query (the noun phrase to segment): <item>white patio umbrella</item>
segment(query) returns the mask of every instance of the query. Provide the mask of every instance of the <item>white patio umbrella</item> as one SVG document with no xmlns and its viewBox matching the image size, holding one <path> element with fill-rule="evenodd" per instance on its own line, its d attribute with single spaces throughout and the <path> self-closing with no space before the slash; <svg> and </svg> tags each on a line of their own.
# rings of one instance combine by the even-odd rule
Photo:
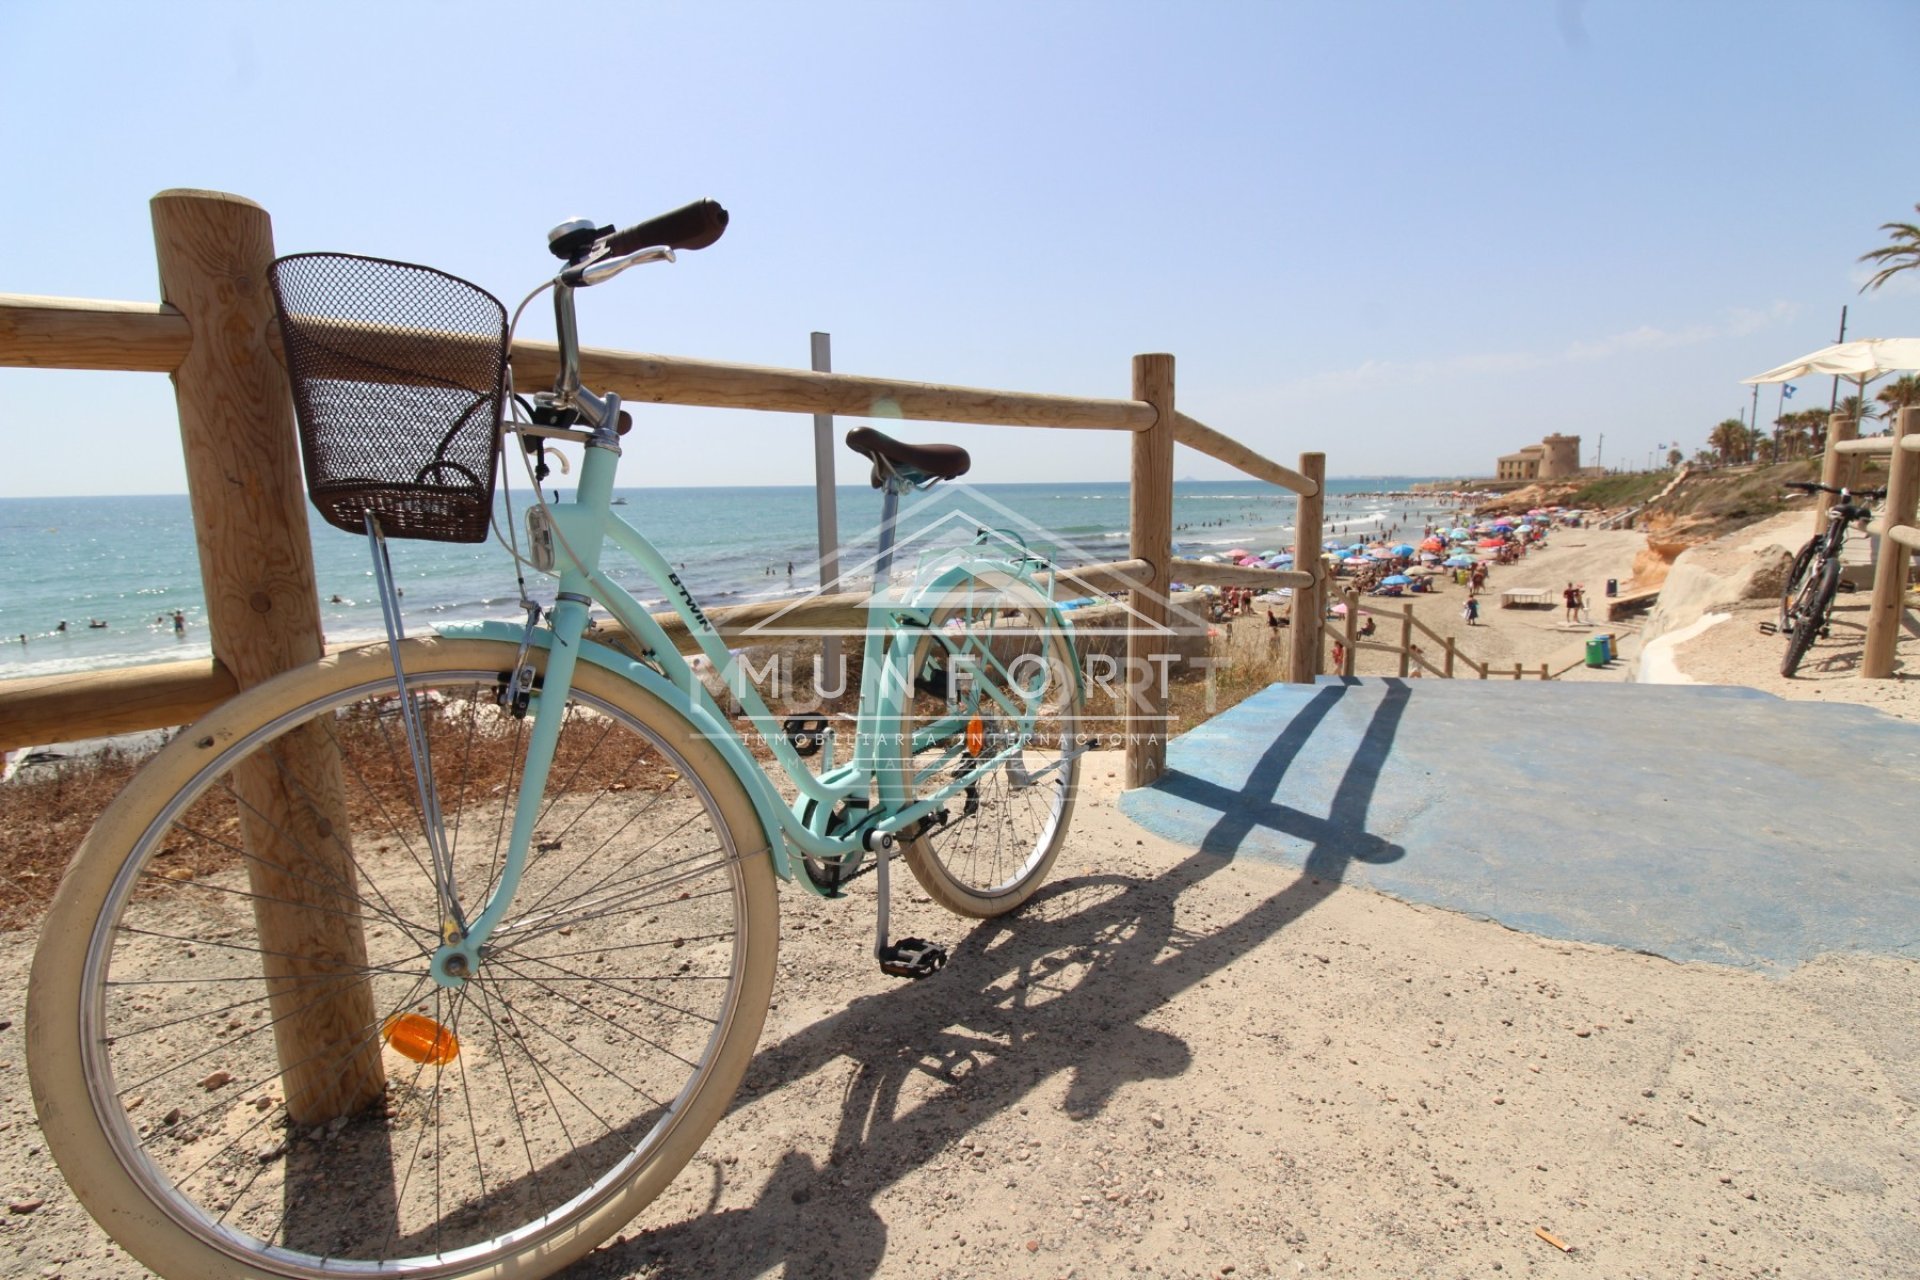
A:
<svg viewBox="0 0 1920 1280">
<path fill-rule="evenodd" d="M 1829 346 L 1761 374 L 1741 380 L 1744 385 L 1781 383 L 1810 375 L 1835 375 L 1849 378 L 1861 384 L 1891 372 L 1920 370 L 1920 339 L 1862 339 Z"/>
</svg>

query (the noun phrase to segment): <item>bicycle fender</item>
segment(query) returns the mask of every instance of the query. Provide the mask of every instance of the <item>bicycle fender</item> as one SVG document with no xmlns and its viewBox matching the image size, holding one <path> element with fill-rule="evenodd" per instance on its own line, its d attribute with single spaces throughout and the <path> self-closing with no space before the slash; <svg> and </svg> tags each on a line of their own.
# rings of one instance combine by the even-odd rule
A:
<svg viewBox="0 0 1920 1280">
<path fill-rule="evenodd" d="M 735 733 L 658 672 L 605 645 L 582 638 L 580 659 L 612 672 L 645 689 L 690 722 L 717 751 L 745 789 L 764 832 L 775 872 L 783 880 L 794 880 L 791 857 L 783 831 L 783 816 L 787 809 L 762 772 L 752 761 Z M 482 639 L 500 641 L 517 647 L 526 636 L 524 624 L 498 621 L 452 623 L 435 628 L 438 634 L 455 639 Z M 553 637 L 549 631 L 536 629 L 531 640 L 535 646 L 550 649 Z"/>
<path fill-rule="evenodd" d="M 922 611 L 929 610 L 942 592 L 975 576 L 1003 576 L 1023 587 L 1032 594 L 1032 603 L 1044 608 L 1049 623 L 1065 636 L 1074 660 L 1071 664 L 1077 693 L 1084 698 L 1086 677 L 1079 659 L 1078 642 L 1073 624 L 1067 612 L 1060 609 L 1048 594 L 1005 562 L 989 560 L 965 560 L 945 568 L 914 596 L 911 604 Z"/>
</svg>

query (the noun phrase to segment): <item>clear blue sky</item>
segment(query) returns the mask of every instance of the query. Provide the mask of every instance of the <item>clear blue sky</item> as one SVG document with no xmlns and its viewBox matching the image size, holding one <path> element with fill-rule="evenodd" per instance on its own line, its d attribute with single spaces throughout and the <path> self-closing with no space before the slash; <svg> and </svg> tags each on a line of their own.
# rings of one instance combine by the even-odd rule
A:
<svg viewBox="0 0 1920 1280">
<path fill-rule="evenodd" d="M 1920 88 L 1913 71 L 1920 7 L 1911 0 L 1476 0 L 1460 3 L 987 3 L 229 4 L 0 0 L 0 291 L 120 299 L 157 297 L 147 199 L 170 186 L 215 188 L 251 197 L 272 212 L 279 251 L 338 249 L 429 263 L 476 281 L 512 304 L 550 270 L 545 229 L 576 212 L 622 224 L 706 194 L 730 206 L 733 228 L 715 248 L 629 275 L 582 300 L 591 344 L 804 368 L 810 330 L 831 331 L 840 370 L 1024 390 L 1124 396 L 1133 352 L 1175 352 L 1182 409 L 1282 461 L 1322 448 L 1333 474 L 1487 473 L 1495 457 L 1557 429 L 1622 463 L 1675 440 L 1690 451 L 1750 401 L 1737 380 L 1832 341 L 1842 304 L 1852 304 L 1851 336 L 1920 336 L 1920 280 L 1861 297 L 1859 257 L 1920 200 Z M 182 491 L 170 389 L 164 377 L 0 369 L 0 496 Z M 640 417 L 649 448 L 630 449 L 623 479 L 634 484 L 799 483 L 810 478 L 808 418 L 655 408 Z M 909 424 L 902 434 L 968 445 L 980 480 L 1123 478 L 1127 447 L 1114 436 Z M 1181 476 L 1230 474 L 1183 450 Z M 1827 402 L 1828 385 L 1814 379 L 1794 403 Z"/>
</svg>

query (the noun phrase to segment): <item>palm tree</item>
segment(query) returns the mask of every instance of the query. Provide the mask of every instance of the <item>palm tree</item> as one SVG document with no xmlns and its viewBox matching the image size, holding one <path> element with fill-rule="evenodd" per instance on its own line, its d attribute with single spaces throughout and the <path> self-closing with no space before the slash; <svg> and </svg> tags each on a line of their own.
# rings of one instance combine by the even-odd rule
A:
<svg viewBox="0 0 1920 1280">
<path fill-rule="evenodd" d="M 1813 407 L 1790 415 L 1799 431 L 1804 433 L 1803 438 L 1808 454 L 1815 454 L 1823 452 L 1828 433 L 1828 412 Z"/>
<path fill-rule="evenodd" d="M 1852 395 L 1841 399 L 1835 412 L 1853 419 L 1859 432 L 1865 433 L 1867 422 L 1879 416 L 1879 412 L 1860 395 Z"/>
<path fill-rule="evenodd" d="M 1745 461 L 1751 440 L 1744 422 L 1738 418 L 1729 418 L 1723 420 L 1712 429 L 1708 436 L 1708 443 L 1717 453 L 1722 461 L 1729 464 Z"/>
<path fill-rule="evenodd" d="M 1862 286 L 1861 291 L 1876 290 L 1898 272 L 1920 266 L 1920 226 L 1912 223 L 1890 222 L 1882 225 L 1880 229 L 1891 234 L 1891 242 L 1881 248 L 1862 255 L 1858 261 L 1880 264 L 1880 270 Z M 1920 214 L 1920 202 L 1915 205 L 1915 212 Z"/>
<path fill-rule="evenodd" d="M 1920 377 L 1907 373 L 1880 390 L 1875 398 L 1884 404 L 1883 417 L 1891 423 L 1896 421 L 1899 410 L 1906 407 L 1920 407 Z"/>
<path fill-rule="evenodd" d="M 1686 459 L 1682 449 L 1675 447 L 1669 449 L 1666 458 L 1667 463 L 1669 468 L 1676 468 Z"/>
</svg>

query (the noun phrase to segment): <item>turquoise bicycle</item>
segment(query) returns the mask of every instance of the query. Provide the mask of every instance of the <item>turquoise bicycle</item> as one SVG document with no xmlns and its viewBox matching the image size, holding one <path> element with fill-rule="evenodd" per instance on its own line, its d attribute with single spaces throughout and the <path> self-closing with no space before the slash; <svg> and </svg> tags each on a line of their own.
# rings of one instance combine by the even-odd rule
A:
<svg viewBox="0 0 1920 1280">
<path fill-rule="evenodd" d="M 831 898 L 863 870 L 877 872 L 877 954 L 888 973 L 924 978 L 945 962 L 941 947 L 888 936 L 888 864 L 897 851 L 930 896 L 963 916 L 1011 912 L 1039 887 L 1062 846 L 1078 786 L 1082 692 L 1071 630 L 1039 581 L 1042 559 L 986 541 L 929 555 L 909 582 L 893 582 L 894 525 L 902 495 L 966 472 L 964 451 L 851 432 L 885 492 L 854 721 L 840 732 L 777 715 L 750 682 L 732 683 L 746 722 L 736 727 L 662 626 L 602 566 L 610 543 L 665 592 L 699 655 L 728 672 L 729 650 L 678 574 L 609 504 L 630 421 L 617 396 L 582 387 L 573 295 L 635 266 L 713 243 L 726 211 L 704 201 L 621 232 L 575 221 L 551 234 L 561 371 L 553 390 L 524 400 L 512 392 L 506 308 L 475 286 L 423 267 L 344 255 L 296 254 L 275 264 L 274 282 L 312 499 L 331 523 L 371 535 L 391 642 L 343 652 L 243 693 L 175 737 L 107 810 L 75 856 L 45 924 L 28 995 L 29 1056 L 36 1107 L 53 1155 L 89 1212 L 137 1259 L 167 1277 L 538 1276 L 557 1270 L 612 1235 L 669 1183 L 723 1114 L 754 1051 L 774 983 L 779 879 Z M 516 551 L 528 621 L 450 626 L 431 638 L 403 639 L 384 539 L 482 540 L 499 524 Z M 496 516 L 496 478 L 511 451 L 537 479 L 524 527 Z M 547 502 L 537 483 L 556 444 L 581 446 L 576 502 Z M 527 596 L 525 565 L 554 579 L 550 608 Z M 621 625 L 618 635 L 589 626 L 596 603 Z"/>
</svg>

